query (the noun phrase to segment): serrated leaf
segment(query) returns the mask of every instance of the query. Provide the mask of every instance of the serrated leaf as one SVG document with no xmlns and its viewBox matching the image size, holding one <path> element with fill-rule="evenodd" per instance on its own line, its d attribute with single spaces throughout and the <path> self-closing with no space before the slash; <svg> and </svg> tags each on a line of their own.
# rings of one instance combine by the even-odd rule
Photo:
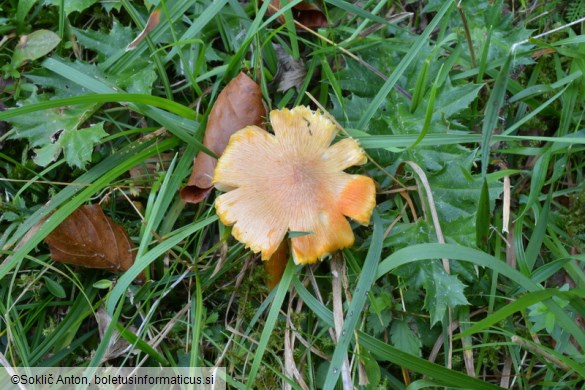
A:
<svg viewBox="0 0 585 390">
<path fill-rule="evenodd" d="M 78 126 L 85 122 L 101 105 L 101 102 L 94 104 L 79 104 L 71 106 L 42 110 L 32 115 L 23 115 L 9 119 L 8 122 L 12 123 L 15 131 L 11 138 L 16 139 L 28 139 L 31 147 L 36 147 L 35 151 L 38 155 L 33 159 L 38 165 L 45 166 L 58 158 L 60 150 L 64 151 L 67 162 L 72 166 L 83 167 L 91 157 L 91 152 L 96 143 L 107 134 L 99 126 L 91 130 L 78 130 Z M 126 91 L 132 93 L 138 93 L 149 94 L 156 76 L 153 69 L 153 65 L 145 61 L 139 61 L 132 67 L 114 76 L 104 73 L 99 66 L 78 62 L 69 63 L 72 68 L 86 75 L 91 76 L 111 87 L 113 91 Z M 41 95 L 32 94 L 30 98 L 22 102 L 22 104 L 36 103 L 54 98 L 76 96 L 88 92 L 69 80 L 42 69 L 26 76 L 44 88 L 51 88 L 56 92 L 52 97 L 48 92 Z"/>
<path fill-rule="evenodd" d="M 351 59 L 348 59 L 344 70 L 339 73 L 339 84 L 341 88 L 359 96 L 368 97 L 374 96 L 378 91 L 380 84 L 380 78 L 371 72 L 365 71 L 364 66 Z"/>
<path fill-rule="evenodd" d="M 118 88 L 124 89 L 126 92 L 130 93 L 151 94 L 152 86 L 157 77 L 152 63 L 137 60 L 133 67 L 126 69 L 115 77 L 114 81 Z"/>
<path fill-rule="evenodd" d="M 413 332 L 409 325 L 407 321 L 399 320 L 394 320 L 390 331 L 392 344 L 399 349 L 412 355 L 421 357 L 421 349 L 422 345 L 421 341 L 417 335 Z"/>
<path fill-rule="evenodd" d="M 434 262 L 423 285 L 426 291 L 424 307 L 428 310 L 431 316 L 431 326 L 434 326 L 437 322 L 442 321 L 446 312 L 447 308 L 454 308 L 459 305 L 468 305 L 469 303 L 464 294 L 465 285 L 459 280 L 457 276 L 448 274 L 435 262 Z"/>
<path fill-rule="evenodd" d="M 34 149 L 35 155 L 32 160 L 39 166 L 45 167 L 58 158 L 61 153 L 62 149 L 59 143 L 50 143 L 38 149 Z"/>
<path fill-rule="evenodd" d="M 111 29 L 108 33 L 89 29 L 84 30 L 73 28 L 73 30 L 80 45 L 88 49 L 95 51 L 98 55 L 98 62 L 102 62 L 108 58 L 117 54 L 125 51 L 126 44 L 132 39 L 132 28 L 122 25 L 114 19 Z"/>
<path fill-rule="evenodd" d="M 103 66 L 97 66 L 79 61 L 68 63 L 72 68 L 92 77 L 101 82 L 111 87 L 113 92 L 121 92 L 123 90 L 129 93 L 135 93 L 150 94 L 153 82 L 157 78 L 154 69 L 154 65 L 150 62 L 137 60 L 129 67 L 123 71 L 115 74 L 110 74 L 104 71 Z"/>
<path fill-rule="evenodd" d="M 31 147 L 39 147 L 34 149 L 36 155 L 33 160 L 40 166 L 46 166 L 58 158 L 62 150 L 64 149 L 68 163 L 80 166 L 84 165 L 82 156 L 87 156 L 86 148 L 82 148 L 78 151 L 72 150 L 69 146 L 70 132 L 76 132 L 79 124 L 99 107 L 99 104 L 83 104 L 79 105 L 44 110 L 37 112 L 33 115 L 24 115 L 12 118 L 7 121 L 13 124 L 15 132 L 11 139 L 28 139 Z M 34 95 L 22 103 L 24 104 L 35 103 L 48 100 L 47 95 L 38 96 Z M 92 142 L 95 137 L 88 133 L 90 139 L 86 142 Z M 90 154 L 85 161 L 89 161 Z M 73 143 L 79 145 L 79 142 Z"/>
<path fill-rule="evenodd" d="M 56 142 L 59 132 L 67 129 L 76 128 L 81 118 L 85 117 L 87 111 L 92 109 L 95 105 L 76 105 L 69 107 L 61 107 L 39 111 L 32 115 L 23 115 L 7 120 L 14 125 L 15 133 L 11 138 L 16 139 L 27 138 L 32 147 L 43 146 L 47 144 Z M 33 95 L 28 99 L 22 102 L 22 105 L 36 103 L 49 100 L 48 95 L 44 94 L 39 96 Z"/>
<path fill-rule="evenodd" d="M 333 107 L 330 112 L 332 116 L 336 118 L 345 128 L 355 128 L 360 118 L 361 113 L 365 110 L 370 103 L 372 99 L 362 97 L 352 94 L 343 97 L 342 102 L 340 102 L 334 94 L 331 94 L 331 99 L 333 103 Z"/>
<path fill-rule="evenodd" d="M 380 313 L 370 312 L 368 315 L 366 321 L 366 328 L 368 332 L 377 336 L 383 334 L 388 327 L 392 318 L 392 310 L 384 310 Z"/>
<path fill-rule="evenodd" d="M 61 40 L 58 35 L 51 31 L 47 30 L 37 30 L 28 35 L 21 36 L 18 45 L 15 47 L 12 60 L 12 64 L 13 68 L 16 68 L 25 62 L 37 59 L 49 53 L 58 45 Z"/>
<path fill-rule="evenodd" d="M 56 297 L 62 299 L 66 297 L 66 293 L 64 289 L 60 284 L 53 280 L 45 276 L 44 279 L 45 280 L 45 284 L 50 293 Z"/>
<path fill-rule="evenodd" d="M 431 241 L 433 232 L 428 223 L 420 217 L 419 219 L 411 223 L 399 223 L 394 226 L 389 236 L 384 240 L 385 246 L 389 246 L 398 249 L 418 243 Z"/>
<path fill-rule="evenodd" d="M 466 246 L 476 246 L 476 215 L 480 201 L 483 182 L 480 174 L 472 174 L 473 163 L 476 157 L 476 152 L 459 145 L 442 145 L 434 147 L 417 147 L 410 153 L 410 160 L 417 162 L 426 173 L 433 195 L 435 204 L 444 234 L 459 243 Z M 495 206 L 495 200 L 499 198 L 503 187 L 497 182 L 488 184 L 490 210 Z"/>
<path fill-rule="evenodd" d="M 458 113 L 468 108 L 471 103 L 475 100 L 479 92 L 484 86 L 479 84 L 467 83 L 462 85 L 454 86 L 451 84 L 450 79 L 447 79 L 445 85 L 437 96 L 435 104 L 436 108 L 434 114 L 433 119 L 438 120 L 441 118 L 449 118 Z"/>
<path fill-rule="evenodd" d="M 70 166 L 76 166 L 83 169 L 88 161 L 90 161 L 93 149 L 98 142 L 104 137 L 108 135 L 103 128 L 103 121 L 88 128 L 78 130 L 74 129 L 66 129 L 61 135 L 58 142 L 63 149 L 66 160 Z"/>
<path fill-rule="evenodd" d="M 101 4 L 104 9 L 107 13 L 110 13 L 114 8 L 118 13 L 122 7 L 122 2 L 119 0 L 110 0 L 105 2 L 101 2 Z"/>
<path fill-rule="evenodd" d="M 88 8 L 99 0 L 68 0 L 64 2 L 64 9 L 66 16 L 74 12 L 81 12 Z M 56 6 L 60 6 L 60 0 L 48 0 L 48 2 Z"/>
<path fill-rule="evenodd" d="M 44 90 L 54 90 L 54 95 L 51 96 L 52 99 L 59 98 L 64 98 L 84 95 L 90 93 L 90 91 L 76 83 L 61 76 L 42 68 L 34 69 L 30 72 L 24 75 L 35 84 L 43 87 Z M 39 100 L 41 97 L 45 99 L 50 95 L 44 94 L 39 97 Z"/>
</svg>

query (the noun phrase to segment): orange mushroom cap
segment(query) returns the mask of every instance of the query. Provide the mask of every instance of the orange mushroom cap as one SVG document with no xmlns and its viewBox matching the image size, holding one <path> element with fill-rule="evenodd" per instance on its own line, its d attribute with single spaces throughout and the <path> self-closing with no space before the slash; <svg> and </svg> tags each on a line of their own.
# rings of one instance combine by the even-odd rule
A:
<svg viewBox="0 0 585 390">
<path fill-rule="evenodd" d="M 293 260 L 298 264 L 310 264 L 335 250 L 354 245 L 354 236 L 346 216 L 362 224 L 368 224 L 375 205 L 375 185 L 372 179 L 366 176 L 349 174 L 342 171 L 352 166 L 364 164 L 367 160 L 365 153 L 354 139 L 348 138 L 331 145 L 337 132 L 335 126 L 327 117 L 304 106 L 291 109 L 275 110 L 269 113 L 274 135 L 254 126 L 248 126 L 233 134 L 216 167 L 213 182 L 218 189 L 228 191 L 217 198 L 215 205 L 220 220 L 226 225 L 233 226 L 232 235 L 256 253 L 261 252 L 263 260 L 268 260 L 285 237 L 288 231 L 307 233 L 290 238 Z"/>
</svg>

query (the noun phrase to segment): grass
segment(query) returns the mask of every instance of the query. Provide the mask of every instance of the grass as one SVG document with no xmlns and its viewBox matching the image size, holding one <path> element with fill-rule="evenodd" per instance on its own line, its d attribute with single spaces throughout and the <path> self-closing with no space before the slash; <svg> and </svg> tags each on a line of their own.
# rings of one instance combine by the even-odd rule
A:
<svg viewBox="0 0 585 390">
<path fill-rule="evenodd" d="M 576 389 L 584 386 L 585 207 L 584 63 L 583 11 L 577 1 L 528 4 L 508 1 L 390 2 L 327 0 L 319 3 L 330 25 L 307 30 L 295 8 L 301 1 L 284 2 L 278 11 L 265 2 L 186 0 L 138 3 L 123 0 L 115 2 L 76 2 L 4 2 L 0 7 L 0 105 L 0 171 L 0 365 L 21 366 L 198 366 L 226 366 L 229 388 L 343 388 L 348 379 L 358 388 L 512 388 Z M 377 205 L 371 226 L 354 226 L 356 245 L 339 253 L 341 275 L 334 279 L 330 260 L 302 268 L 289 261 L 279 286 L 269 291 L 261 262 L 219 223 L 213 205 L 215 194 L 199 205 L 187 205 L 178 197 L 199 151 L 211 153 L 202 143 L 208 114 L 222 88 L 242 70 L 259 83 L 268 109 L 303 105 L 325 108 L 343 128 L 339 135 L 356 137 L 369 156 L 369 163 L 354 172 L 371 176 L 377 181 Z M 44 238 L 81 205 L 95 203 L 126 230 L 137 247 L 135 265 L 121 275 L 53 263 Z M 307 72 L 296 90 L 277 91 L 279 62 L 273 44 L 305 63 Z M 124 49 L 138 35 L 155 7 L 161 10 L 160 23 L 134 51 Z M 110 342 L 117 333 L 134 351 L 113 357 Z M 41 30 L 53 31 L 61 41 L 41 31 L 46 40 L 19 45 L 19 37 Z M 106 310 L 112 319 L 97 330 L 97 310 Z M 108 135 L 92 140 L 89 134 L 101 125 Z M 132 282 L 144 269 L 148 281 L 140 285 Z M 26 62 L 13 62 L 15 51 Z"/>
</svg>

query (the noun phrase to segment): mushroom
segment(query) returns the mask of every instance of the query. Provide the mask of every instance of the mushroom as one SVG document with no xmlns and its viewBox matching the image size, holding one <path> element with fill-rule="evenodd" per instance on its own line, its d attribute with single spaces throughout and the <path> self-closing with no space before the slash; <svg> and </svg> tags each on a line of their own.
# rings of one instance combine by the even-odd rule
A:
<svg viewBox="0 0 585 390">
<path fill-rule="evenodd" d="M 261 252 L 262 260 L 268 260 L 289 233 L 292 256 L 296 264 L 311 264 L 333 251 L 353 245 L 354 235 L 346 216 L 363 225 L 368 225 L 375 203 L 375 184 L 371 178 L 361 175 L 354 175 L 342 172 L 351 166 L 364 164 L 367 160 L 365 153 L 354 139 L 347 138 L 331 145 L 337 132 L 334 123 L 321 113 L 312 111 L 308 107 L 300 106 L 292 109 L 274 110 L 269 113 L 274 135 L 256 126 L 248 126 L 233 134 L 216 167 L 213 182 L 217 188 L 225 192 L 216 199 L 215 205 L 219 218 L 225 225 L 233 226 L 232 235 L 256 253 Z"/>
</svg>

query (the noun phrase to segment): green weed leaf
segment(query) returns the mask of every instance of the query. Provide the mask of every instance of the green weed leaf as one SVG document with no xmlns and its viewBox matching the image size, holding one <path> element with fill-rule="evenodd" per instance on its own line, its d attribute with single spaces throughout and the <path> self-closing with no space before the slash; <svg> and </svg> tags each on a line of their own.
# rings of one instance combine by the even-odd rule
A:
<svg viewBox="0 0 585 390">
<path fill-rule="evenodd" d="M 64 154 L 68 164 L 71 166 L 76 166 L 83 169 L 88 161 L 91 159 L 91 155 L 94 147 L 102 138 L 108 135 L 103 128 L 103 121 L 88 128 L 78 130 L 74 129 L 65 130 L 59 138 L 59 143 L 64 150 Z"/>
<path fill-rule="evenodd" d="M 52 279 L 45 276 L 44 278 L 45 282 L 45 284 L 50 293 L 56 297 L 62 299 L 66 297 L 66 293 L 63 287 L 57 282 Z"/>
<path fill-rule="evenodd" d="M 37 59 L 49 53 L 58 45 L 61 40 L 58 35 L 51 31 L 47 30 L 38 30 L 28 35 L 21 36 L 20 40 L 14 51 L 12 62 L 12 67 L 16 68 L 25 62 Z"/>
<path fill-rule="evenodd" d="M 420 339 L 412 330 L 409 325 L 407 321 L 401 320 L 394 320 L 390 331 L 392 344 L 397 348 L 412 355 L 420 357 L 422 344 Z"/>
<path fill-rule="evenodd" d="M 38 165 L 44 167 L 48 165 L 57 159 L 61 153 L 62 149 L 58 143 L 50 143 L 38 149 L 34 149 L 35 155 L 32 160 Z"/>
<path fill-rule="evenodd" d="M 23 115 L 7 120 L 14 126 L 15 134 L 12 138 L 17 139 L 27 138 L 32 147 L 43 146 L 49 143 L 54 143 L 58 137 L 60 132 L 66 129 L 76 128 L 79 122 L 90 109 L 94 105 L 76 105 L 68 107 L 62 107 L 40 111 L 32 115 Z M 33 95 L 28 100 L 23 101 L 23 105 L 31 104 L 49 100 L 47 93 L 39 96 Z"/>
<path fill-rule="evenodd" d="M 131 28 L 122 25 L 114 19 L 111 30 L 107 33 L 90 29 L 83 30 L 81 29 L 73 29 L 79 44 L 88 49 L 95 51 L 98 55 L 98 62 L 101 63 L 110 57 L 125 51 L 127 44 L 133 40 L 133 33 Z"/>
<path fill-rule="evenodd" d="M 537 332 L 545 329 L 549 334 L 553 333 L 557 320 L 556 314 L 546 305 L 542 302 L 529 306 L 529 318 L 533 323 L 532 332 Z M 565 308 L 570 302 L 557 296 L 553 296 L 552 299 L 561 308 Z M 566 284 L 559 289 L 561 291 L 568 291 L 570 287 Z"/>
<path fill-rule="evenodd" d="M 107 279 L 103 279 L 99 280 L 93 284 L 93 287 L 97 289 L 109 289 L 112 287 L 113 283 L 111 280 Z"/>
<path fill-rule="evenodd" d="M 83 11 L 91 6 L 99 0 L 68 0 L 64 2 L 64 9 L 66 16 L 74 12 L 79 12 Z M 59 6 L 61 2 L 60 0 L 49 0 L 48 2 L 56 6 Z"/>
<path fill-rule="evenodd" d="M 465 296 L 464 291 L 465 285 L 454 275 L 449 275 L 435 262 L 428 272 L 428 276 L 423 283 L 426 293 L 425 301 L 424 305 L 431 315 L 431 326 L 434 326 L 437 322 L 442 321 L 448 307 L 453 308 L 459 305 L 468 305 L 469 303 Z"/>
</svg>

